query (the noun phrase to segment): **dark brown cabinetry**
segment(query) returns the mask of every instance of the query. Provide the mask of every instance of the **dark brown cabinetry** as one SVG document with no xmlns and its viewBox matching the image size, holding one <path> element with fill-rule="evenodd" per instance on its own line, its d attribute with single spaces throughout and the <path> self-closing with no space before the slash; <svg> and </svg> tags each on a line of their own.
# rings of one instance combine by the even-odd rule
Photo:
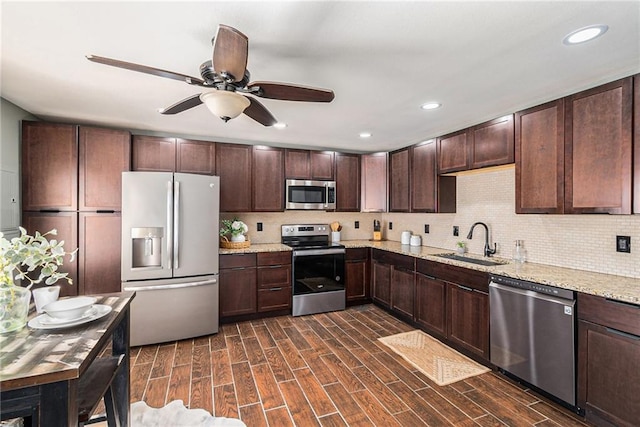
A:
<svg viewBox="0 0 640 427">
<path fill-rule="evenodd" d="M 564 212 L 564 100 L 561 99 L 516 113 L 515 118 L 516 204 L 516 213 L 547 213 L 556 214 Z"/>
<path fill-rule="evenodd" d="M 121 216 L 119 212 L 111 213 L 79 212 L 79 252 L 78 256 L 79 278 L 78 284 L 79 288 L 79 294 L 92 294 L 121 292 Z"/>
<path fill-rule="evenodd" d="M 508 115 L 503 117 L 477 125 L 470 129 L 470 169 L 514 163 L 514 124 L 513 115 Z"/>
<path fill-rule="evenodd" d="M 410 181 L 409 177 L 410 163 L 410 148 L 400 150 L 389 153 L 389 177 L 390 181 L 389 186 L 389 212 L 409 212 L 410 208 Z"/>
<path fill-rule="evenodd" d="M 444 338 L 447 334 L 446 325 L 446 282 L 439 280 L 432 276 L 420 272 L 420 260 L 418 260 L 416 279 L 416 291 L 414 320 L 418 325 L 430 333 Z"/>
<path fill-rule="evenodd" d="M 366 302 L 369 298 L 369 280 L 368 270 L 369 272 L 368 252 L 368 248 L 347 248 L 345 258 L 345 277 L 346 299 L 347 304 L 352 304 Z"/>
<path fill-rule="evenodd" d="M 214 142 L 191 140 L 176 138 L 167 138 L 150 136 L 134 135 L 132 149 L 132 169 L 139 171 L 154 171 L 191 173 L 209 175 L 215 175 L 216 144 Z"/>
<path fill-rule="evenodd" d="M 257 289 L 256 254 L 233 254 L 231 255 L 220 255 L 220 282 L 219 291 L 220 317 L 227 317 L 257 313 Z"/>
<path fill-rule="evenodd" d="M 372 278 L 371 282 L 372 290 L 372 299 L 376 302 L 387 308 L 390 308 L 391 294 L 390 296 L 391 288 L 391 265 L 380 260 L 376 259 L 375 250 L 372 256 Z"/>
<path fill-rule="evenodd" d="M 391 279 L 391 309 L 396 312 L 402 317 L 404 317 L 411 321 L 413 318 L 414 313 L 415 285 L 415 273 L 413 268 L 409 268 L 394 266 L 393 265 Z M 413 263 L 413 259 L 411 259 L 410 263 Z"/>
<path fill-rule="evenodd" d="M 373 299 L 391 310 L 401 317 L 410 321 L 413 321 L 413 313 L 415 282 L 414 276 L 415 270 L 415 258 L 410 256 L 403 255 L 374 249 L 372 252 L 372 276 Z"/>
<path fill-rule="evenodd" d="M 437 173 L 437 145 L 436 140 L 429 140 L 411 147 L 410 156 L 410 166 L 411 212 L 446 212 L 450 213 L 456 211 L 456 178 L 451 176 L 439 176 Z"/>
<path fill-rule="evenodd" d="M 252 147 L 248 145 L 230 144 L 222 144 L 218 143 L 216 149 L 216 170 L 220 178 L 220 212 L 247 212 L 251 211 L 252 200 Z"/>
<path fill-rule="evenodd" d="M 631 214 L 632 198 L 632 78 L 630 77 L 566 97 L 565 105 L 565 213 L 596 213 Z"/>
<path fill-rule="evenodd" d="M 444 173 L 455 172 L 469 169 L 470 164 L 469 157 L 469 138 L 468 129 L 452 133 L 438 138 L 438 173 Z"/>
<path fill-rule="evenodd" d="M 454 284 L 449 283 L 447 291 L 448 335 L 449 340 L 487 359 L 489 355 L 489 314 L 488 310 L 489 306 L 488 294 L 464 285 Z"/>
<path fill-rule="evenodd" d="M 335 153 L 335 160 L 336 196 L 336 211 L 351 211 L 360 212 L 360 160 L 358 154 L 351 154 Z"/>
<path fill-rule="evenodd" d="M 76 211 L 78 207 L 77 199 L 78 189 L 78 153 L 77 126 L 42 122 L 22 121 L 22 142 L 21 146 L 22 156 L 21 172 L 22 176 L 22 211 L 54 210 L 63 211 Z"/>
<path fill-rule="evenodd" d="M 291 284 L 291 252 L 276 252 L 272 253 L 257 253 L 257 284 L 258 288 L 257 305 L 257 312 L 263 312 L 282 310 L 291 310 L 292 291 Z"/>
<path fill-rule="evenodd" d="M 334 180 L 334 171 L 333 167 L 334 161 L 334 153 L 326 151 L 315 151 L 291 149 L 285 150 L 285 175 L 287 179 L 295 179 Z"/>
<path fill-rule="evenodd" d="M 578 314 L 578 405 L 585 409 L 587 420 L 599 425 L 634 426 L 640 425 L 640 348 L 640 306 L 612 301 L 599 297 L 579 293 L 577 302 Z"/>
<path fill-rule="evenodd" d="M 371 154 L 361 154 L 361 212 L 386 212 L 387 208 L 387 153 L 375 153 Z"/>
<path fill-rule="evenodd" d="M 633 126 L 634 130 L 634 168 L 633 166 L 634 174 L 634 213 L 639 214 L 640 212 L 640 75 L 633 76 L 634 86 L 634 122 Z"/>
<path fill-rule="evenodd" d="M 254 146 L 252 154 L 253 158 L 252 199 L 252 211 L 284 211 L 284 149 L 256 146 Z"/>
</svg>

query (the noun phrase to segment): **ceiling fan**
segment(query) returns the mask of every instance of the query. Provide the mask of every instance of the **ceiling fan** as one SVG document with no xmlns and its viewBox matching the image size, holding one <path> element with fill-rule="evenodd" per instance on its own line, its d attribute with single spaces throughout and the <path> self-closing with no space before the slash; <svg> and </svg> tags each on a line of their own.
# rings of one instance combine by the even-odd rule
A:
<svg viewBox="0 0 640 427">
<path fill-rule="evenodd" d="M 203 103 L 216 115 L 226 122 L 242 113 L 265 126 L 272 126 L 277 122 L 273 115 L 254 97 L 293 101 L 320 102 L 331 102 L 334 98 L 334 93 L 330 90 L 277 82 L 261 81 L 250 82 L 250 74 L 246 67 L 248 54 L 248 38 L 235 28 L 220 24 L 213 40 L 213 58 L 199 65 L 202 79 L 174 72 L 143 65 L 87 54 L 86 59 L 94 62 L 181 81 L 210 90 L 186 98 L 159 111 L 163 114 L 176 114 L 197 106 Z"/>
</svg>

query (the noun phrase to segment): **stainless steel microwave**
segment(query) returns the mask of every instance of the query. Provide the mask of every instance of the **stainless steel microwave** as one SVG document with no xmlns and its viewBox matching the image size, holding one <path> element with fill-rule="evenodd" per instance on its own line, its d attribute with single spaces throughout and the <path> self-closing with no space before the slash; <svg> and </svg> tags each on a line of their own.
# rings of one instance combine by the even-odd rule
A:
<svg viewBox="0 0 640 427">
<path fill-rule="evenodd" d="M 336 194 L 335 181 L 294 180 L 289 178 L 285 183 L 286 209 L 311 210 L 332 210 L 336 208 Z"/>
</svg>

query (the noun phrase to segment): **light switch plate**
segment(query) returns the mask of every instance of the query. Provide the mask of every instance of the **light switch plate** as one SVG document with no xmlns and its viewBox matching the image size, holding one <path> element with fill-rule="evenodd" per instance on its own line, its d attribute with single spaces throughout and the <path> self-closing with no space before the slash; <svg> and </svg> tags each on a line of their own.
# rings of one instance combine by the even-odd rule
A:
<svg viewBox="0 0 640 427">
<path fill-rule="evenodd" d="M 630 236 L 616 236 L 616 251 L 619 252 L 629 253 L 631 252 L 630 243 Z"/>
</svg>

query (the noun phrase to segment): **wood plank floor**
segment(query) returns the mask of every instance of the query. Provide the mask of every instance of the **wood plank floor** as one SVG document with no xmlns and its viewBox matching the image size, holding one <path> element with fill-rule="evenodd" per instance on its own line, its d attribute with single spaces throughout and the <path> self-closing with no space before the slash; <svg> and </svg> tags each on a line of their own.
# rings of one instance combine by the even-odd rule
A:
<svg viewBox="0 0 640 427">
<path fill-rule="evenodd" d="M 131 401 L 145 400 L 152 407 L 160 407 L 175 399 L 181 399 L 187 407 L 205 409 L 214 415 L 240 418 L 249 426 L 477 426 L 586 426 L 576 416 L 534 393 L 506 380 L 502 375 L 491 372 L 443 387 L 437 385 L 376 339 L 413 329 L 372 304 L 336 312 L 300 317 L 288 316 L 224 325 L 216 335 L 171 343 L 132 348 L 131 357 Z"/>
</svg>

